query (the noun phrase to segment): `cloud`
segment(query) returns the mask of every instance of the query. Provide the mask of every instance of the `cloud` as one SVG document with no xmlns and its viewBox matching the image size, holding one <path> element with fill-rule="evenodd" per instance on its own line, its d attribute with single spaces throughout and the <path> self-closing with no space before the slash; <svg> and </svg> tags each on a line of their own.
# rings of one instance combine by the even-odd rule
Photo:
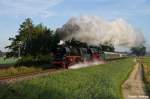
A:
<svg viewBox="0 0 150 99">
<path fill-rule="evenodd" d="M 6 15 L 21 16 L 42 16 L 46 17 L 55 15 L 55 13 L 51 11 L 49 11 L 50 8 L 55 6 L 56 5 L 60 4 L 63 1 L 61 0 L 0 0 L 0 15 Z"/>
</svg>

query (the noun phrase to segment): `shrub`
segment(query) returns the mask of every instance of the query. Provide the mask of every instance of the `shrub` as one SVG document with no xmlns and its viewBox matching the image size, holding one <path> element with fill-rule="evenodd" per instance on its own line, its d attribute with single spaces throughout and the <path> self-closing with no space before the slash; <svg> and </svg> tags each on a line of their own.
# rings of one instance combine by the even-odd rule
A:
<svg viewBox="0 0 150 99">
<path fill-rule="evenodd" d="M 53 59 L 51 55 L 41 55 L 33 56 L 27 55 L 29 56 L 24 56 L 21 58 L 16 62 L 16 66 L 30 66 L 37 65 L 46 64 L 50 64 L 52 60 Z"/>
<path fill-rule="evenodd" d="M 15 63 L 18 59 L 19 58 L 12 57 L 6 58 L 8 57 L 0 57 L 0 64 L 13 64 L 11 65 L 15 64 Z"/>
<path fill-rule="evenodd" d="M 51 55 L 38 55 L 36 58 L 36 62 L 39 64 L 50 64 L 52 62 L 53 58 Z"/>
<path fill-rule="evenodd" d="M 28 66 L 36 63 L 35 62 L 35 61 L 33 56 L 23 56 L 23 57 L 19 59 L 16 63 L 16 66 Z"/>
</svg>

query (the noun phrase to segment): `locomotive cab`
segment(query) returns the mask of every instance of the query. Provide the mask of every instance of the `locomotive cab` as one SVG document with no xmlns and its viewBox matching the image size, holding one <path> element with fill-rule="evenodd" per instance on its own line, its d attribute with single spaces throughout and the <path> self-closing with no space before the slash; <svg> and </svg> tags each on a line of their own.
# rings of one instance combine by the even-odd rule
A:
<svg viewBox="0 0 150 99">
<path fill-rule="evenodd" d="M 54 53 L 54 59 L 53 64 L 59 66 L 61 66 L 65 64 L 64 61 L 66 56 L 69 55 L 70 51 L 71 50 L 67 47 L 59 47 L 59 49 L 58 47 Z"/>
<path fill-rule="evenodd" d="M 80 52 L 78 48 L 70 47 L 61 47 L 57 49 L 54 54 L 55 55 L 54 58 L 53 64 L 56 65 L 63 66 L 61 67 L 68 68 L 68 66 L 70 66 L 74 64 L 82 61 Z"/>
</svg>

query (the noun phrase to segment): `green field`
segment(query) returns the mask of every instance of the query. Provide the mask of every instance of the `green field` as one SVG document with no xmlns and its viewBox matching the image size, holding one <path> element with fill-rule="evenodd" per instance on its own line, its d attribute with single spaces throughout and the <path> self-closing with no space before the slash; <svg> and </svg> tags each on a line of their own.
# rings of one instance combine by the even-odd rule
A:
<svg viewBox="0 0 150 99">
<path fill-rule="evenodd" d="M 144 57 L 142 60 L 144 64 L 150 67 L 150 57 Z"/>
<path fill-rule="evenodd" d="M 0 57 L 0 64 L 14 64 L 17 60 L 17 58 L 8 58 Z"/>
<path fill-rule="evenodd" d="M 145 66 L 144 67 L 144 75 L 145 79 L 144 80 L 145 84 L 145 88 L 148 95 L 150 96 L 150 57 L 144 57 L 142 60 Z"/>
<path fill-rule="evenodd" d="M 5 59 L 4 57 L 0 57 L 0 68 L 2 66 L 3 67 L 8 66 L 12 66 L 7 69 L 0 69 L 0 77 L 9 76 L 13 76 L 18 74 L 27 73 L 35 72 L 42 71 L 42 68 L 38 67 L 40 66 L 36 67 L 31 66 L 27 67 L 21 66 L 17 67 L 13 67 L 13 66 L 18 59 L 16 58 L 7 58 Z"/>
<path fill-rule="evenodd" d="M 133 59 L 129 58 L 131 59 L 126 59 L 110 62 L 112 63 L 89 67 L 76 70 L 68 70 L 61 72 L 52 74 L 48 76 L 33 79 L 28 81 L 24 81 L 9 85 L 5 86 L 0 86 L 0 99 L 122 99 L 121 89 L 121 85 L 127 78 L 132 69 L 134 65 Z"/>
</svg>

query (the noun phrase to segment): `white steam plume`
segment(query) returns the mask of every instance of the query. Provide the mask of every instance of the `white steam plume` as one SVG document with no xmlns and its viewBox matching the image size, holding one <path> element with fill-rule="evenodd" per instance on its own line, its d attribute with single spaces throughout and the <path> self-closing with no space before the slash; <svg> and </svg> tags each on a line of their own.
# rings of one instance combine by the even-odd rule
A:
<svg viewBox="0 0 150 99">
<path fill-rule="evenodd" d="M 73 38 L 79 41 L 86 43 L 90 45 L 108 44 L 112 44 L 115 46 L 124 46 L 130 48 L 130 47 L 134 47 L 138 46 L 143 45 L 145 41 L 144 38 L 144 37 L 141 31 L 137 30 L 134 28 L 129 24 L 127 22 L 120 18 L 113 21 L 107 21 L 100 18 L 96 16 L 82 16 L 79 18 L 72 17 L 74 18 L 72 18 L 65 24 L 60 28 L 58 30 L 60 33 L 61 38 L 62 36 L 62 40 L 67 41 L 65 40 L 70 40 Z"/>
<path fill-rule="evenodd" d="M 76 69 L 89 67 L 98 65 L 102 64 L 106 64 L 105 63 L 104 61 L 95 61 L 91 62 L 85 62 L 76 64 L 69 67 L 69 69 Z"/>
</svg>

